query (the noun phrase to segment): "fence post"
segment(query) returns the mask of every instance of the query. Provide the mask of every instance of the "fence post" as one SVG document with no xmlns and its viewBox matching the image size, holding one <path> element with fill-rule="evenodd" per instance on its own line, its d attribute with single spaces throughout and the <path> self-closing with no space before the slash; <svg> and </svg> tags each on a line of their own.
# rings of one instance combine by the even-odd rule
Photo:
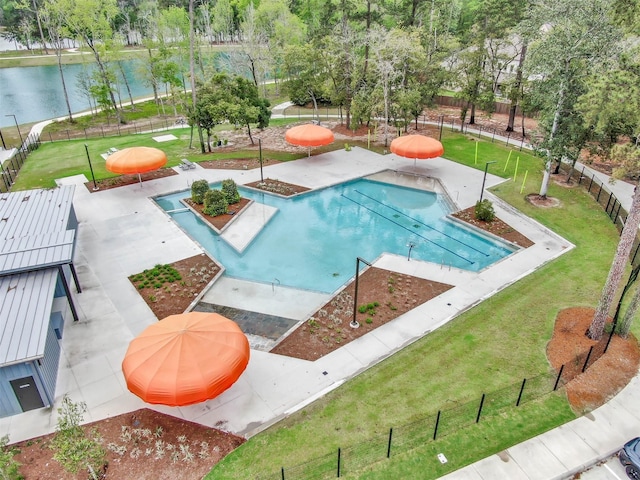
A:
<svg viewBox="0 0 640 480">
<path fill-rule="evenodd" d="M 104 130 L 102 124 L 101 127 L 101 132 L 103 139 L 105 135 L 104 134 Z"/>
<path fill-rule="evenodd" d="M 599 202 L 599 198 L 601 193 L 603 189 L 603 184 L 601 184 L 600 187 L 599 191 L 596 197 L 596 201 Z"/>
<path fill-rule="evenodd" d="M 433 439 L 434 441 L 436 440 L 439 423 L 441 414 L 441 413 L 440 409 L 437 414 L 437 416 L 434 431 L 433 435 Z"/>
<path fill-rule="evenodd" d="M 613 193 L 611 192 L 606 206 L 605 208 L 605 212 L 608 213 L 609 213 L 608 211 L 612 196 L 613 196 Z"/>
<path fill-rule="evenodd" d="M 390 428 L 389 436 L 388 440 L 387 457 L 388 458 L 390 458 L 391 446 L 392 442 L 392 438 L 393 428 Z"/>
<path fill-rule="evenodd" d="M 584 373 L 587 367 L 588 363 L 589 360 L 593 350 L 593 346 L 592 344 L 588 353 L 584 364 L 582 368 L 582 372 Z"/>
<path fill-rule="evenodd" d="M 522 151 L 523 150 L 524 138 L 524 136 L 521 141 L 521 145 L 519 149 L 519 151 Z"/>
<path fill-rule="evenodd" d="M 637 254 L 640 247 L 640 243 L 639 243 L 635 250 L 631 260 L 631 264 L 634 264 L 636 257 Z"/>
<path fill-rule="evenodd" d="M 560 369 L 554 385 L 553 391 L 556 391 L 564 368 L 564 364 L 563 364 Z"/>
<path fill-rule="evenodd" d="M 519 406 L 521 401 L 526 382 L 526 378 L 524 378 L 522 383 L 518 398 L 516 404 L 516 406 Z"/>
<path fill-rule="evenodd" d="M 478 139 L 480 139 L 482 134 L 482 128 L 483 128 L 481 124 L 478 132 Z"/>
<path fill-rule="evenodd" d="M 590 183 L 588 188 L 588 192 L 591 193 L 591 187 L 593 183 L 594 177 L 594 175 L 592 175 Z"/>
<path fill-rule="evenodd" d="M 52 140 L 51 132 L 49 132 L 50 142 L 53 143 L 53 138 Z"/>
<path fill-rule="evenodd" d="M 284 467 L 281 467 L 281 480 L 285 480 L 285 476 Z"/>
<path fill-rule="evenodd" d="M 618 209 L 616 210 L 616 214 L 613 220 L 614 225 L 618 223 L 617 222 L 619 215 L 621 207 L 621 203 L 619 201 L 618 203 Z"/>
<path fill-rule="evenodd" d="M 483 392 L 476 419 L 476 423 L 478 423 L 480 419 L 481 413 L 483 406 L 485 398 L 485 394 Z"/>
<path fill-rule="evenodd" d="M 615 326 L 615 325 L 613 326 L 606 344 L 604 349 L 603 353 L 606 353 L 608 349 L 609 345 L 614 334 Z"/>
<path fill-rule="evenodd" d="M 68 129 L 66 130 L 67 134 L 68 141 L 70 141 L 70 134 Z"/>
<path fill-rule="evenodd" d="M 492 139 L 492 143 L 494 143 L 496 132 L 496 128 L 494 128 L 493 133 Z"/>
<path fill-rule="evenodd" d="M 511 132 L 508 132 L 507 140 L 506 145 L 508 146 L 509 144 Z"/>
<path fill-rule="evenodd" d="M 338 448 L 337 468 L 337 475 L 338 479 L 340 476 L 341 470 L 340 472 L 341 462 L 341 450 L 342 449 Z"/>
</svg>

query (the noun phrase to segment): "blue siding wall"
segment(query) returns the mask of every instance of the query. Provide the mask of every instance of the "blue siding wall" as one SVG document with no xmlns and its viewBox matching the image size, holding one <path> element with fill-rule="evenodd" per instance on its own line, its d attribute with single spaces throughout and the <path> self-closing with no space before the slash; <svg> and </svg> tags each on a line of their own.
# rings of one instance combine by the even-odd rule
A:
<svg viewBox="0 0 640 480">
<path fill-rule="evenodd" d="M 32 363 L 26 363 L 8 366 L 0 369 L 0 417 L 4 417 L 22 413 L 22 410 L 9 381 L 25 377 L 32 376 L 40 392 L 44 403 L 47 403 L 46 398 L 43 393 L 43 387 L 39 379 L 37 374 L 34 370 Z"/>
<path fill-rule="evenodd" d="M 60 346 L 52 324 L 54 322 L 50 322 L 47 333 L 47 337 L 45 347 L 45 354 L 38 367 L 44 387 L 46 391 L 46 395 L 41 392 L 42 399 L 45 406 L 50 406 L 51 402 L 55 397 L 55 391 L 60 355 Z"/>
</svg>

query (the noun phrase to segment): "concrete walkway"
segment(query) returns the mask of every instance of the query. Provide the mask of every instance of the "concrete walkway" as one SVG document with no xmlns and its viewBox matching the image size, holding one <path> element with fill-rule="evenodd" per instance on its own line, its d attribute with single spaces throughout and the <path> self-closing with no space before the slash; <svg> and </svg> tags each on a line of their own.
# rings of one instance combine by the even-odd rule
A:
<svg viewBox="0 0 640 480">
<path fill-rule="evenodd" d="M 11 443 L 54 431 L 57 409 L 64 394 L 89 406 L 85 421 L 94 421 L 142 408 L 152 408 L 168 414 L 249 437 L 295 411 L 412 342 L 433 331 L 466 310 L 573 248 L 572 244 L 486 193 L 495 203 L 498 216 L 535 242 L 534 246 L 515 253 L 481 272 L 473 273 L 385 254 L 375 262 L 376 266 L 456 285 L 451 290 L 363 337 L 314 362 L 295 359 L 253 350 L 249 366 L 238 382 L 216 399 L 187 407 L 166 407 L 147 405 L 127 390 L 120 366 L 130 340 L 157 320 L 126 277 L 158 263 L 169 263 L 201 253 L 202 249 L 174 224 L 172 220 L 151 201 L 149 197 L 188 188 L 194 180 L 204 178 L 212 183 L 231 176 L 239 185 L 259 180 L 260 171 L 226 171 L 198 169 L 184 171 L 177 169 L 178 175 L 125 187 L 91 193 L 81 184 L 87 180 L 82 176 L 60 179 L 60 183 L 77 185 L 74 202 L 80 225 L 75 263 L 84 293 L 74 295 L 81 321 L 65 326 L 55 406 L 0 419 L 0 435 L 9 434 Z M 590 414 L 533 439 L 508 449 L 503 456 L 494 455 L 444 477 L 451 479 L 563 479 L 617 450 L 626 440 L 640 433 L 640 382 L 637 377 L 617 397 Z M 292 162 L 265 167 L 270 177 L 315 189 L 386 170 L 439 178 L 460 209 L 473 205 L 479 196 L 483 172 L 440 159 L 417 163 L 391 155 L 382 156 L 356 147 L 351 152 L 337 151 Z M 209 302 L 303 320 L 327 299 L 321 295 L 301 297 L 300 292 L 222 278 L 205 295 Z M 622 181 L 609 186 L 624 204 L 629 188 Z M 485 185 L 488 189 L 504 180 L 489 174 Z"/>
</svg>

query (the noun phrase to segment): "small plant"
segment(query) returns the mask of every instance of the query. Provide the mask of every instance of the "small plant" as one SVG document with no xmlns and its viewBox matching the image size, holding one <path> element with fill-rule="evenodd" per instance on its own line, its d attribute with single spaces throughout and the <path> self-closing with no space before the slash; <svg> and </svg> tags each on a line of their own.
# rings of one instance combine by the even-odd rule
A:
<svg viewBox="0 0 640 480">
<path fill-rule="evenodd" d="M 19 472 L 20 463 L 19 463 L 13 458 L 16 453 L 16 451 L 7 447 L 10 438 L 6 435 L 0 438 L 0 478 L 10 480 L 22 480 L 24 477 Z"/>
<path fill-rule="evenodd" d="M 490 222 L 495 219 L 495 211 L 491 202 L 487 199 L 482 199 L 484 200 L 476 202 L 475 209 L 475 218 L 481 221 Z"/>
<path fill-rule="evenodd" d="M 351 152 L 352 147 L 347 143 L 345 143 L 345 151 L 349 152 L 350 150 Z"/>
<path fill-rule="evenodd" d="M 157 297 L 154 295 L 150 295 L 149 297 L 149 301 L 153 303 L 155 303 L 157 301 Z"/>
<path fill-rule="evenodd" d="M 207 181 L 203 179 L 201 180 L 197 180 L 192 183 L 191 188 L 191 199 L 194 203 L 199 204 L 203 204 L 205 195 L 210 189 L 209 185 Z"/>
<path fill-rule="evenodd" d="M 241 198 L 239 192 L 238 192 L 236 183 L 231 179 L 227 179 L 222 181 L 221 189 L 228 204 L 235 204 L 239 202 Z"/>
<path fill-rule="evenodd" d="M 96 439 L 96 431 L 92 438 L 88 438 L 80 425 L 87 408 L 85 402 L 74 403 L 65 393 L 61 406 L 58 410 L 59 416 L 56 428 L 56 433 L 49 445 L 54 451 L 53 458 L 61 464 L 64 469 L 71 473 L 76 474 L 82 469 L 86 469 L 92 478 L 97 480 L 102 474 L 107 463 L 105 450 Z"/>
<path fill-rule="evenodd" d="M 222 215 L 226 213 L 228 208 L 228 203 L 225 196 L 221 190 L 210 190 L 205 194 L 204 201 L 204 213 L 211 216 L 215 216 Z"/>
<path fill-rule="evenodd" d="M 358 309 L 359 313 L 366 313 L 371 316 L 374 316 L 376 312 L 375 309 L 379 306 L 379 302 L 373 302 L 367 304 L 361 305 Z"/>
<path fill-rule="evenodd" d="M 392 302 L 388 302 L 387 305 L 388 306 L 390 310 L 395 311 L 397 310 L 397 307 L 392 304 Z"/>
<path fill-rule="evenodd" d="M 371 317 L 367 317 L 365 321 L 365 323 L 369 324 L 373 323 L 373 319 Z"/>
<path fill-rule="evenodd" d="M 161 438 L 164 432 L 164 431 L 162 426 L 157 426 L 154 432 L 154 436 L 157 438 Z"/>
</svg>

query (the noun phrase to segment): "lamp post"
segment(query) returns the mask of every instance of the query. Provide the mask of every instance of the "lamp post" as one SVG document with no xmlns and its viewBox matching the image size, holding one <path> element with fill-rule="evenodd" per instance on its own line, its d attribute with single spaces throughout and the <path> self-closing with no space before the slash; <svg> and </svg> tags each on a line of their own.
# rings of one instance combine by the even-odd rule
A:
<svg viewBox="0 0 640 480">
<path fill-rule="evenodd" d="M 86 153 L 88 160 L 91 174 L 94 186 L 93 189 L 95 191 L 99 189 L 97 186 L 92 166 L 87 144 L 83 145 L 85 146 Z"/>
<path fill-rule="evenodd" d="M 371 266 L 371 264 L 365 260 L 357 256 L 356 264 L 355 287 L 354 295 L 353 318 L 350 323 L 350 327 L 354 329 L 360 327 L 359 323 L 356 319 L 357 307 L 358 289 L 359 273 L 359 266 L 360 262 L 363 262 L 369 266 Z"/>
<path fill-rule="evenodd" d="M 489 161 L 491 162 L 486 162 L 485 166 L 483 179 L 480 197 L 480 201 L 482 201 L 483 197 L 483 195 L 486 179 L 488 168 L 489 165 L 497 162 L 495 161 Z"/>
<path fill-rule="evenodd" d="M 261 183 L 264 183 L 263 174 L 263 161 L 261 143 L 261 138 L 258 138 L 259 142 L 259 153 L 260 169 L 261 179 Z"/>
<path fill-rule="evenodd" d="M 22 148 L 23 142 L 23 140 L 19 127 L 16 117 L 14 114 L 7 114 L 4 116 L 9 117 L 9 116 L 13 117 L 15 123 L 20 139 L 20 145 Z"/>
</svg>

